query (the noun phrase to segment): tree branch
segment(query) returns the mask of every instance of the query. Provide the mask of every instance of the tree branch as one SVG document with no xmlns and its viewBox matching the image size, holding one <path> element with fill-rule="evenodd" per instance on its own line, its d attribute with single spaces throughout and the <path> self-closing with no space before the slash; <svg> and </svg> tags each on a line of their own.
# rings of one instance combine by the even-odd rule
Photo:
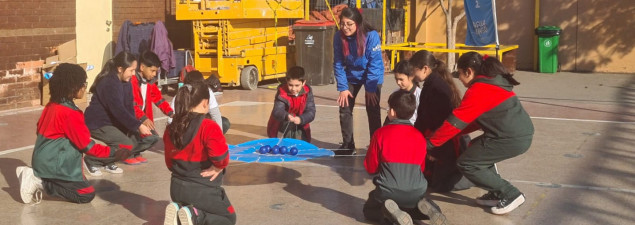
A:
<svg viewBox="0 0 635 225">
<path fill-rule="evenodd" d="M 447 10 L 444 6 L 444 0 L 439 0 L 440 5 L 445 15 L 448 16 L 448 8 Z"/>
</svg>

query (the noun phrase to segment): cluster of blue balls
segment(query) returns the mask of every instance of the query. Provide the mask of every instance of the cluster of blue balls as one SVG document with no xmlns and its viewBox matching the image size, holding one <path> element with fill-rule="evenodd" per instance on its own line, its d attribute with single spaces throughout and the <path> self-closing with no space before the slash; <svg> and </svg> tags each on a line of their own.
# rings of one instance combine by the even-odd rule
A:
<svg viewBox="0 0 635 225">
<path fill-rule="evenodd" d="M 259 148 L 258 151 L 261 154 L 269 154 L 267 153 L 274 154 L 280 154 L 285 155 L 283 154 L 293 155 L 297 155 L 298 151 L 297 147 L 292 147 L 288 148 L 287 146 L 281 146 L 275 145 L 272 147 L 269 145 L 264 145 Z"/>
</svg>

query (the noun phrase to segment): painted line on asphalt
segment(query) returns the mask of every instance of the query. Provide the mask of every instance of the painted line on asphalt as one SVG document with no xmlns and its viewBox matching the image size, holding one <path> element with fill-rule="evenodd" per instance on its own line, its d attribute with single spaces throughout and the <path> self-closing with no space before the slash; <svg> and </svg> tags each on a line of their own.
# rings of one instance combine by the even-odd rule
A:
<svg viewBox="0 0 635 225">
<path fill-rule="evenodd" d="M 521 183 L 532 184 L 540 187 L 553 188 L 564 188 L 581 189 L 585 190 L 602 191 L 621 192 L 635 194 L 635 190 L 633 189 L 618 188 L 608 187 L 590 186 L 582 185 L 560 184 L 555 183 L 543 182 L 530 181 L 516 180 L 509 180 L 512 182 Z"/>
<path fill-rule="evenodd" d="M 596 120 L 576 119 L 561 118 L 541 117 L 530 117 L 533 119 L 553 120 L 565 121 L 584 122 L 604 123 L 626 124 L 635 124 L 635 122 L 621 121 L 614 121 L 600 120 Z"/>
<path fill-rule="evenodd" d="M 34 145 L 29 145 L 31 146 L 26 146 L 12 149 L 0 151 L 0 155 L 3 155 L 15 152 L 17 152 L 25 150 L 32 150 L 34 147 Z"/>
</svg>

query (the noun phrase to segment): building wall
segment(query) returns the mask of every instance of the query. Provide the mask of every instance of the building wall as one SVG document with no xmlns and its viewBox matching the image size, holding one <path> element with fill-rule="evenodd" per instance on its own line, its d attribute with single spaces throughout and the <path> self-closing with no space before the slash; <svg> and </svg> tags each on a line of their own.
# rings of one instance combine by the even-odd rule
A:
<svg viewBox="0 0 635 225">
<path fill-rule="evenodd" d="M 35 106 L 40 104 L 41 87 L 40 68 L 47 57 L 55 55 L 55 47 L 70 40 L 75 39 L 75 0 L 40 0 L 36 1 L 0 1 L 0 111 L 3 110 Z"/>
<path fill-rule="evenodd" d="M 540 5 L 540 26 L 558 26 L 564 29 L 560 37 L 559 60 L 563 71 L 592 72 L 635 73 L 635 45 L 632 40 L 635 35 L 635 18 L 632 14 L 635 10 L 635 1 L 589 0 L 543 1 Z M 530 1 L 522 0 L 511 0 L 507 1 L 497 1 L 497 12 L 500 44 L 516 44 L 520 47 L 517 51 L 517 68 L 524 70 L 533 70 L 535 61 L 534 50 L 535 41 L 534 28 L 534 8 L 535 0 Z M 437 0 L 417 0 L 413 5 L 414 17 L 412 27 L 411 41 L 422 42 L 446 42 L 445 17 Z M 465 18 L 459 22 L 456 41 L 460 43 L 464 43 L 466 30 Z M 453 16 L 458 15 L 463 9 L 463 0 L 454 0 Z"/>
</svg>

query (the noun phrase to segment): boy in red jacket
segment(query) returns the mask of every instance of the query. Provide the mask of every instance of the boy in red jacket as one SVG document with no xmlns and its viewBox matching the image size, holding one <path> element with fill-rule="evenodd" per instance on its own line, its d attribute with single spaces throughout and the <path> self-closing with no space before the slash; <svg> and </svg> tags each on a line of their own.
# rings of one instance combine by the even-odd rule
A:
<svg viewBox="0 0 635 225">
<path fill-rule="evenodd" d="M 424 197 L 427 187 L 427 182 L 424 176 L 426 152 L 426 142 L 422 134 L 415 128 L 409 120 L 416 109 L 416 97 L 408 91 L 399 90 L 390 95 L 388 102 L 390 108 L 388 112 L 389 123 L 377 130 L 373 135 L 365 158 L 364 165 L 368 173 L 375 176 L 373 182 L 377 187 L 369 193 L 369 197 L 363 208 L 364 216 L 368 219 L 376 222 L 392 224 L 413 224 L 413 219 L 430 219 L 431 224 L 447 224 L 446 218 L 435 204 Z"/>
<path fill-rule="evenodd" d="M 153 135 L 157 135 L 155 126 L 153 120 L 153 112 L 152 105 L 155 105 L 166 115 L 172 118 L 173 110 L 168 102 L 163 99 L 161 92 L 157 86 L 153 81 L 161 67 L 161 62 L 158 56 L 154 53 L 150 51 L 144 51 L 139 58 L 139 71 L 130 80 L 133 90 L 135 116 L 145 125 L 152 130 Z M 125 164 L 133 165 L 147 162 L 147 160 L 138 153 L 131 158 L 124 161 Z M 147 148 L 149 148 L 155 143 L 147 143 Z"/>
<path fill-rule="evenodd" d="M 289 69 L 286 75 L 286 83 L 278 86 L 278 91 L 275 98 L 271 115 L 267 125 L 267 133 L 270 138 L 276 138 L 279 132 L 283 133 L 283 137 L 288 138 L 300 139 L 310 143 L 311 136 L 309 123 L 314 120 L 316 111 L 312 90 L 306 83 L 305 78 L 305 70 L 301 67 L 296 66 Z"/>
</svg>

